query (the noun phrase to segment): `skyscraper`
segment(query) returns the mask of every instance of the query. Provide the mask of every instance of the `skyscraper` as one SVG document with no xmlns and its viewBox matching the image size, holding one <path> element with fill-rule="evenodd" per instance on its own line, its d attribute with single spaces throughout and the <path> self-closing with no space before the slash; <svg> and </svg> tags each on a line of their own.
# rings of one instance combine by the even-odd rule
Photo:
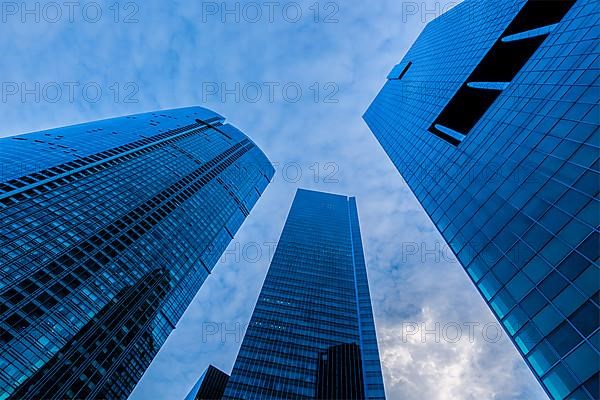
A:
<svg viewBox="0 0 600 400">
<path fill-rule="evenodd" d="M 209 365 L 192 389 L 186 397 L 185 400 L 221 400 L 229 377 L 226 373 L 211 365 Z"/>
<path fill-rule="evenodd" d="M 299 189 L 295 198 L 227 386 L 223 399 L 251 399 L 312 398 L 325 393 L 328 399 L 385 399 L 384 389 L 355 199 L 342 196 Z"/>
<path fill-rule="evenodd" d="M 363 117 L 431 219 L 433 221 L 547 393 L 554 399 L 600 398 L 598 391 L 600 357 L 599 308 L 600 275 L 598 266 L 599 186 L 599 50 L 597 43 L 600 8 L 597 0 L 530 1 L 522 0 L 466 1 L 429 23 L 402 61 L 393 68 L 386 83 Z"/>
<path fill-rule="evenodd" d="M 272 178 L 274 171 L 264 154 L 242 133 L 224 121 L 220 115 L 199 107 L 192 107 L 105 120 L 0 139 L 0 399 L 127 398 L 229 243 Z"/>
</svg>

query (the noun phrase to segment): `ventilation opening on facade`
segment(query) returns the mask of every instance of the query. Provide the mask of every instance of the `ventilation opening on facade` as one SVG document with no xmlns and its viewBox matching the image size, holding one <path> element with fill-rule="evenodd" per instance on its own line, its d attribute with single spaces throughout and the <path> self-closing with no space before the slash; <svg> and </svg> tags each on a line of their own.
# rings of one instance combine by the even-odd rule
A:
<svg viewBox="0 0 600 400">
<path fill-rule="evenodd" d="M 408 62 L 408 63 L 402 71 L 397 79 L 400 80 L 401 80 L 410 68 L 412 66 L 412 62 Z"/>
<path fill-rule="evenodd" d="M 455 146 L 461 143 L 466 136 L 520 71 L 543 42 L 571 8 L 576 0 L 529 0 L 471 74 L 429 128 L 430 132 Z"/>
</svg>

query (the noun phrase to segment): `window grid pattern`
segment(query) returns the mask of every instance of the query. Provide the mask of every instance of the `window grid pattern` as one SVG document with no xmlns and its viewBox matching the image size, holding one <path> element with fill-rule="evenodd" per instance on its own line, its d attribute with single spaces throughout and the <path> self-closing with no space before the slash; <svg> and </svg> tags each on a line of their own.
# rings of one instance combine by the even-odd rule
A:
<svg viewBox="0 0 600 400">
<path fill-rule="evenodd" d="M 364 263 L 355 202 L 347 197 L 299 189 L 296 195 L 226 389 L 224 399 L 247 399 L 314 398 L 317 392 L 317 377 L 320 355 L 334 346 L 351 343 L 360 346 L 363 369 L 372 372 L 362 381 L 370 390 L 359 398 L 384 399 L 383 381 L 380 368 L 374 324 Z M 378 367 L 366 366 L 367 359 Z"/>
<path fill-rule="evenodd" d="M 579 0 L 549 34 L 542 44 L 459 146 L 455 147 L 428 133 L 427 129 L 525 3 L 521 0 L 499 0 L 484 2 L 467 0 L 428 25 L 406 56 L 414 65 L 402 81 L 389 80 L 363 117 L 445 239 L 539 381 L 551 398 L 598 399 L 598 369 L 600 364 L 599 297 L 600 270 L 598 265 L 599 233 L 599 107 L 600 99 L 598 34 L 600 3 L 596 0 Z"/>
<path fill-rule="evenodd" d="M 112 159 L 82 175 L 77 164 L 65 174 L 70 178 L 45 191 L 23 177 L 40 175 L 54 167 L 50 162 L 69 163 L 74 156 L 64 153 L 48 158 L 48 163 L 25 170 L 6 168 L 5 182 L 13 181 L 5 195 L 12 196 L 19 189 L 24 197 L 0 205 L 0 365 L 0 399 L 87 397 L 126 398 L 166 339 L 272 177 L 274 170 L 264 154 L 244 135 L 232 126 L 222 124 L 223 118 L 208 110 L 196 107 L 124 117 L 49 131 L 22 135 L 22 140 L 0 139 L 0 161 L 25 160 L 38 157 L 39 149 L 32 138 L 62 136 L 62 140 L 87 158 L 84 162 L 101 162 L 104 154 Z M 15 180 L 32 186 L 15 187 Z"/>
</svg>

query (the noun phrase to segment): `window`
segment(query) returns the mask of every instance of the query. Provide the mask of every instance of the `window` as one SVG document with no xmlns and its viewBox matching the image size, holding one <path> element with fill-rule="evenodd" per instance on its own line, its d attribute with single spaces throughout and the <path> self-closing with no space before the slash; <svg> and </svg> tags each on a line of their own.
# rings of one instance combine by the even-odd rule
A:
<svg viewBox="0 0 600 400">
<path fill-rule="evenodd" d="M 412 65 L 412 62 L 408 62 L 408 63 L 400 74 L 398 78 L 396 79 L 401 80 L 408 71 Z"/>
<path fill-rule="evenodd" d="M 523 67 L 573 5 L 576 0 L 529 0 L 500 37 L 491 48 L 429 128 L 430 132 L 455 146 L 461 143 L 469 132 L 477 123 Z"/>
</svg>

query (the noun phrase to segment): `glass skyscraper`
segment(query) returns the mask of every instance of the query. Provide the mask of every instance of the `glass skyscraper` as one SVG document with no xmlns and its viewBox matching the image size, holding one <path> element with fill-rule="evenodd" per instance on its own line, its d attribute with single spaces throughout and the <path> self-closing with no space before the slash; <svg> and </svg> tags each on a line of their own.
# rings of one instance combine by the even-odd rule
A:
<svg viewBox="0 0 600 400">
<path fill-rule="evenodd" d="M 222 397 L 229 378 L 227 374 L 212 365 L 209 365 L 197 382 L 185 398 L 185 400 L 221 400 Z"/>
<path fill-rule="evenodd" d="M 599 241 L 599 76 L 599 31 L 600 3 L 596 0 L 497 0 L 489 1 L 467 0 L 429 23 L 402 61 L 391 70 L 386 83 L 363 117 L 432 220 L 549 396 L 555 399 L 598 399 L 600 361 L 599 304 L 600 275 L 598 263 Z"/>
<path fill-rule="evenodd" d="M 225 391 L 224 399 L 311 399 L 316 398 L 339 399 L 385 399 L 384 389 L 355 198 L 305 190 L 298 190 L 294 201 Z"/>
<path fill-rule="evenodd" d="M 270 162 L 255 144 L 216 113 L 196 107 L 122 117 L 0 139 L 0 399 L 126 398 L 142 375 L 268 184 L 274 172 Z"/>
</svg>

